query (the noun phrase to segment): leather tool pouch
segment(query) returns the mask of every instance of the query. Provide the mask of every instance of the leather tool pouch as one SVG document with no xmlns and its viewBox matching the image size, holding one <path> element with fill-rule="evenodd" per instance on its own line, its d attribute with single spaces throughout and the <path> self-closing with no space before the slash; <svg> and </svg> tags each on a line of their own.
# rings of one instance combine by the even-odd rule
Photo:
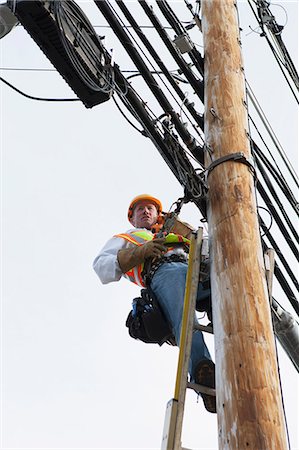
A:
<svg viewBox="0 0 299 450">
<path fill-rule="evenodd" d="M 130 336 L 135 339 L 140 340 L 146 343 L 155 343 L 161 345 L 166 342 L 171 345 L 176 345 L 174 337 L 171 328 L 164 315 L 157 301 L 149 289 L 141 289 L 141 297 L 135 298 L 133 301 L 133 307 L 128 316 L 126 322 Z"/>
</svg>

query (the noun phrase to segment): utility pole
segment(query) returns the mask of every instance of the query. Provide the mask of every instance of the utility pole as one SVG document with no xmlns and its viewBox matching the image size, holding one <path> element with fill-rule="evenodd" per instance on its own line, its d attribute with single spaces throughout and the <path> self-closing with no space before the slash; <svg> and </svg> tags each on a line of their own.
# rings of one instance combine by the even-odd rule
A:
<svg viewBox="0 0 299 450">
<path fill-rule="evenodd" d="M 287 450 L 286 432 L 279 381 L 275 347 L 260 236 L 255 196 L 254 178 L 251 166 L 250 145 L 248 135 L 244 72 L 241 54 L 236 4 L 234 0 L 202 0 L 202 28 L 204 41 L 205 113 L 206 165 L 208 172 L 208 216 L 210 243 L 212 295 L 216 358 L 216 382 L 219 449 Z"/>
</svg>

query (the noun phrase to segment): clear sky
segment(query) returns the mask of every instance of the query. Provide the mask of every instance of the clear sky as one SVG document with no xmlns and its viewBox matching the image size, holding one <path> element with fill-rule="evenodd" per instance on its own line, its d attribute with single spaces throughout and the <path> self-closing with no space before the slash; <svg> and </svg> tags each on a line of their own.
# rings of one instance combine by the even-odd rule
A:
<svg viewBox="0 0 299 450">
<path fill-rule="evenodd" d="M 129 337 L 125 324 L 133 297 L 138 296 L 139 290 L 125 280 L 105 286 L 101 285 L 92 269 L 93 259 L 109 237 L 130 228 L 126 217 L 128 202 L 137 194 L 146 192 L 160 197 L 166 211 L 184 192 L 150 140 L 140 135 L 125 121 L 111 100 L 88 111 L 81 103 L 53 103 L 30 101 L 1 83 L 2 227 L 1 368 L 1 449 L 59 449 L 144 450 L 160 448 L 166 403 L 173 396 L 178 350 L 165 345 L 161 348 L 135 341 Z M 297 168 L 297 111 L 295 103 L 263 38 L 249 29 L 258 26 L 245 1 L 239 4 L 246 75 L 291 161 Z M 217 417 L 206 412 L 200 399 L 188 391 L 183 436 L 183 446 L 191 449 L 210 450 L 217 448 Z M 1 68 L 52 68 L 50 62 L 20 25 L 1 40 Z M 73 93 L 57 72 L 21 71 L 1 71 L 1 76 L 28 94 L 43 97 L 74 98 Z M 284 399 L 292 450 L 298 449 L 298 377 L 294 368 L 279 347 L 279 358 Z M 280 24 L 286 22 L 283 38 L 294 61 L 298 52 L 298 6 L 296 2 L 281 1 L 282 8 L 273 4 L 272 10 Z M 124 71 L 135 68 L 109 29 L 99 29 L 99 33 L 107 36 L 106 46 L 114 49 L 115 60 Z M 94 25 L 105 25 L 104 19 L 91 1 L 79 3 Z M 201 216 L 194 206 L 186 205 L 181 217 L 199 227 Z M 190 15 L 181 0 L 174 4 L 182 20 L 190 20 Z M 276 286 L 276 296 L 288 310 L 292 311 Z M 162 43 L 153 32 L 152 41 L 162 53 Z M 136 18 L 141 13 L 135 2 L 130 2 L 130 10 L 136 9 Z M 213 354 L 213 338 L 209 336 L 205 339 Z M 201 45 L 200 31 L 193 31 L 193 37 Z M 141 15 L 139 23 L 146 23 Z"/>
</svg>

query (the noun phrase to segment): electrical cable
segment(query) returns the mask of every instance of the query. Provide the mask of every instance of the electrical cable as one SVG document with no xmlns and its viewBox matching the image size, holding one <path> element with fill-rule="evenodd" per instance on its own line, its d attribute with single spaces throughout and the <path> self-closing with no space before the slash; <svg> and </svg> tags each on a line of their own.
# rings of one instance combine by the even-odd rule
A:
<svg viewBox="0 0 299 450">
<path fill-rule="evenodd" d="M 137 131 L 141 134 L 144 135 L 144 131 L 137 128 L 129 119 L 124 113 L 117 102 L 114 96 L 112 94 L 112 99 L 114 102 L 117 108 L 122 115 L 131 126 Z"/>
<path fill-rule="evenodd" d="M 275 58 L 287 83 L 297 103 L 298 104 L 299 104 L 299 100 L 298 95 L 293 88 L 290 82 L 287 77 L 287 75 L 283 69 L 284 66 L 285 68 L 285 65 L 281 62 L 279 57 L 268 37 L 266 35 L 266 39 Z M 289 74 L 289 71 L 288 72 Z"/>
<path fill-rule="evenodd" d="M 283 216 L 296 241 L 299 243 L 299 237 L 297 231 L 294 226 L 280 199 L 273 186 L 267 174 L 262 165 L 261 161 L 257 157 L 256 159 L 256 163 L 260 173 L 262 176 L 270 192 L 279 209 L 279 210 Z M 262 190 L 264 191 L 260 182 L 261 181 L 258 181 L 257 186 L 259 192 L 262 196 Z M 264 195 L 264 199 L 265 203 L 272 203 L 270 199 L 266 193 Z"/>
<path fill-rule="evenodd" d="M 161 60 L 159 56 L 153 47 L 147 39 L 132 15 L 127 8 L 122 0 L 118 0 L 117 4 L 126 18 L 132 26 L 137 35 L 143 44 L 166 77 L 166 78 L 170 83 L 172 87 L 181 99 L 182 100 L 184 99 L 184 95 L 179 87 L 173 78 L 176 78 L 170 74 L 168 70 Z M 186 105 L 187 109 L 195 119 L 201 129 L 203 129 L 203 121 L 202 117 L 196 111 L 191 103 Z M 129 31 L 129 35 L 136 44 L 149 64 L 155 69 L 147 56 L 133 36 Z M 159 76 L 160 79 L 163 84 L 180 108 L 182 107 L 172 93 L 160 75 L 158 71 L 155 71 Z M 196 127 L 185 112 L 187 118 L 196 132 L 201 138 L 203 140 L 201 135 Z M 116 12 L 114 8 L 110 5 L 111 10 L 116 14 L 118 19 L 122 24 L 124 28 L 128 28 L 127 27 Z"/>
<path fill-rule="evenodd" d="M 273 216 L 269 210 L 269 209 L 266 208 L 259 205 L 257 205 L 257 209 L 261 209 L 265 211 L 269 214 L 270 218 L 270 224 L 267 228 L 267 232 L 263 232 L 265 233 L 260 237 L 262 238 L 269 232 L 272 227 L 273 223 Z"/>
<path fill-rule="evenodd" d="M 0 70 L 7 71 L 26 71 L 43 72 L 56 72 L 57 74 L 57 70 L 56 69 L 38 68 L 16 68 L 4 67 L 0 67 Z"/>
<path fill-rule="evenodd" d="M 290 188 L 281 174 L 276 170 L 256 143 L 251 139 L 252 150 L 258 161 L 258 159 L 263 163 L 278 185 L 282 192 L 285 196 L 287 201 L 289 202 L 297 216 L 299 213 L 299 205 Z M 264 174 L 265 172 L 261 169 L 261 173 L 265 179 Z M 263 142 L 267 149 L 267 146 L 264 141 Z M 261 137 L 262 140 L 264 139 Z"/>
<path fill-rule="evenodd" d="M 150 6 L 143 0 L 138 0 L 140 5 L 156 29 L 157 32 L 160 37 L 168 50 L 180 69 L 180 71 L 184 74 L 194 91 L 198 96 L 202 102 L 204 101 L 203 82 L 196 78 L 186 62 L 178 52 L 173 43 L 169 37 L 163 26 L 160 22 Z"/>
<path fill-rule="evenodd" d="M 174 74 L 169 71 L 154 48 L 146 37 L 129 11 L 122 0 L 117 2 L 119 7 L 125 16 L 127 20 L 131 23 L 134 30 L 139 38 L 151 55 L 168 81 L 179 97 L 182 102 L 186 99 L 184 94 L 174 79 L 175 78 Z M 203 120 L 202 116 L 198 114 L 194 107 L 192 103 L 186 101 L 186 107 L 200 128 L 203 130 Z M 196 132 L 199 134 L 197 127 L 188 119 L 191 123 Z M 179 81 L 183 81 L 180 78 Z M 177 103 L 177 100 L 173 97 Z"/>
<path fill-rule="evenodd" d="M 172 170 L 179 181 L 194 198 L 194 202 L 195 202 L 204 216 L 205 212 L 205 201 L 204 204 L 201 197 L 202 189 L 202 182 L 200 176 L 199 177 L 184 153 L 188 153 L 187 150 L 183 149 L 174 135 L 170 133 L 168 129 L 161 120 L 162 117 L 157 117 L 136 91 L 134 94 L 135 98 L 139 98 L 144 112 L 148 110 L 147 114 L 150 113 L 149 117 L 151 122 L 157 124 L 158 122 L 161 126 L 161 130 L 164 134 L 164 141 L 167 145 L 168 150 L 167 153 L 172 162 L 171 165 L 176 168 L 174 172 L 173 167 Z M 135 109 L 128 105 L 128 99 L 124 96 L 119 98 L 140 123 L 144 126 L 144 122 L 139 120 L 138 115 L 134 114 Z M 181 167 L 184 167 L 185 174 L 181 171 Z M 170 145 L 169 138 L 175 146 Z M 144 136 L 148 134 L 143 132 Z M 192 154 L 188 156 L 192 158 Z M 165 114 L 161 115 L 165 117 Z"/>
<path fill-rule="evenodd" d="M 170 25 L 171 25 L 177 36 L 183 35 L 188 36 L 189 41 L 191 46 L 193 44 L 193 46 L 188 53 L 191 60 L 201 76 L 203 77 L 204 73 L 204 61 L 202 56 L 198 50 L 196 49 L 186 29 L 182 25 L 178 19 L 174 12 L 169 5 L 166 0 L 156 0 L 157 5 Z"/>
<path fill-rule="evenodd" d="M 290 287 L 288 282 L 287 281 L 278 264 L 276 260 L 275 262 L 274 273 L 277 279 L 287 298 L 291 304 L 294 310 L 298 316 L 299 318 L 299 303 L 294 293 Z"/>
<path fill-rule="evenodd" d="M 0 70 L 7 71 L 20 71 L 47 72 L 53 72 L 57 73 L 59 72 L 55 69 L 31 68 L 18 68 L 0 67 Z M 180 83 L 188 84 L 188 82 L 183 78 L 177 74 L 176 75 L 176 70 L 170 70 L 169 73 L 173 78 L 175 80 Z M 137 70 L 122 70 L 122 73 L 132 73 L 132 75 L 128 77 L 127 76 L 127 80 L 134 77 L 141 76 L 140 72 Z M 163 74 L 163 72 L 161 71 L 153 71 L 150 73 L 155 74 Z"/>
<path fill-rule="evenodd" d="M 158 149 L 175 175 L 178 178 L 178 174 L 176 168 L 170 155 L 168 149 L 165 151 L 166 147 L 162 137 L 159 133 L 157 127 L 155 126 L 156 120 L 155 121 L 152 114 L 151 118 L 145 108 L 149 109 L 148 108 L 145 101 L 141 98 L 139 94 L 134 90 L 132 86 L 128 85 L 126 95 L 119 95 L 120 99 L 130 112 L 139 122 L 144 128 L 147 132 L 149 129 L 149 135 L 146 131 L 142 133 L 146 136 L 150 135 Z M 122 80 L 122 83 L 127 83 L 126 79 L 123 76 L 118 68 L 116 66 L 115 71 L 116 69 L 117 84 Z"/>
<path fill-rule="evenodd" d="M 173 109 L 170 103 L 146 65 L 133 45 L 128 35 L 121 25 L 119 21 L 115 15 L 113 15 L 113 9 L 107 0 L 100 1 L 96 0 L 94 1 L 114 31 L 132 60 L 142 75 L 149 88 L 158 101 L 164 112 L 170 115 L 178 133 L 183 141 L 188 147 L 190 150 L 194 145 L 196 146 L 194 137 L 193 137 L 179 119 L 176 113 Z"/>
<path fill-rule="evenodd" d="M 265 203 L 271 213 L 271 214 L 279 228 L 296 259 L 299 261 L 299 253 L 297 248 L 282 221 L 278 213 L 266 192 L 259 180 L 257 183 L 257 189 L 258 191 Z M 295 235 L 298 240 L 298 236 L 295 229 L 293 230 Z"/>
<path fill-rule="evenodd" d="M 245 81 L 247 89 L 247 93 L 265 128 L 283 161 L 296 184 L 299 188 L 299 182 L 298 177 L 286 153 L 281 145 L 270 124 L 254 93 L 250 85 L 246 79 Z M 277 167 L 280 170 L 275 158 L 269 150 L 270 154 L 274 163 Z M 251 121 L 253 119 L 250 117 Z"/>
<path fill-rule="evenodd" d="M 274 239 L 272 235 L 268 230 L 261 217 L 260 219 L 260 225 L 262 229 L 266 234 L 267 239 L 268 239 L 285 269 L 287 273 L 294 285 L 297 291 L 299 292 L 299 284 L 296 277 L 290 267 L 286 259 L 282 253 L 279 247 Z"/>
<path fill-rule="evenodd" d="M 264 3 L 262 8 L 259 3 L 260 2 L 253 1 L 257 9 L 258 15 L 255 11 L 252 5 L 252 0 L 248 0 L 249 5 L 262 31 L 260 35 L 265 37 L 270 48 L 292 92 L 298 104 L 299 102 L 298 96 L 291 85 L 283 68 L 284 67 L 287 71 L 298 91 L 299 88 L 299 77 L 295 67 L 291 58 L 284 44 L 280 35 L 282 30 L 277 24 L 273 15 L 269 9 L 267 3 L 266 7 Z M 271 20 L 268 19 L 268 24 L 265 20 L 266 27 L 275 39 L 275 43 L 278 47 L 284 58 L 284 61 L 282 61 L 270 40 L 265 30 L 263 18 L 263 10 L 265 13 Z"/>
<path fill-rule="evenodd" d="M 93 25 L 94 28 L 110 28 L 111 30 L 111 26 L 109 25 Z M 145 29 L 154 29 L 154 27 L 150 25 L 139 25 L 140 28 Z M 166 26 L 163 28 L 168 29 L 172 29 L 172 27 L 168 27 Z M 125 26 L 128 28 L 135 28 L 132 26 Z"/>
<path fill-rule="evenodd" d="M 188 84 L 188 82 L 182 78 L 180 76 L 173 73 L 169 72 L 169 74 L 171 73 L 172 78 L 177 81 L 181 83 L 185 83 Z M 127 80 L 140 76 L 142 76 L 142 75 L 139 71 L 135 71 L 137 72 L 127 77 Z M 164 74 L 162 71 L 149 71 L 154 75 L 159 75 Z M 178 103 L 178 102 L 173 95 L 174 94 L 171 94 L 173 97 L 176 103 Z M 124 73 L 125 73 L 125 71 L 121 71 Z M 167 89 L 169 90 L 168 87 Z"/>
<path fill-rule="evenodd" d="M 111 94 L 113 84 L 113 72 L 112 67 L 106 64 L 104 53 L 104 49 L 100 40 L 90 22 L 76 3 L 72 1 L 66 2 L 52 1 L 53 12 L 60 31 L 61 41 L 68 56 L 71 63 L 82 80 L 89 89 L 102 92 L 106 94 Z M 84 52 L 86 58 L 89 58 L 89 62 L 94 68 L 95 74 L 91 73 L 87 68 L 85 63 L 79 59 L 74 47 L 74 43 L 67 38 L 71 32 L 75 39 L 80 38 L 80 47 Z M 86 37 L 82 37 L 84 32 Z"/>
<path fill-rule="evenodd" d="M 172 139 L 175 140 L 177 145 L 181 148 L 182 148 L 177 137 L 174 137 L 174 135 L 170 133 L 168 129 L 163 122 L 162 120 L 161 122 L 161 117 L 165 117 L 167 114 L 163 113 L 162 116 L 157 117 L 157 116 L 148 105 L 136 91 L 135 95 L 139 98 L 141 103 L 143 104 L 145 109 L 150 113 L 151 120 L 156 124 L 159 123 L 161 126 L 161 130 L 164 134 L 164 135 L 168 133 L 170 134 Z M 190 153 L 190 150 L 185 148 L 186 149 L 183 149 L 184 153 L 185 153 L 198 164 L 198 156 L 197 158 L 193 156 L 193 153 Z M 197 174 L 198 169 L 194 170 Z M 132 110 L 131 113 L 133 114 Z"/>
<path fill-rule="evenodd" d="M 80 101 L 80 99 L 76 98 L 64 98 L 66 99 L 60 98 L 43 98 L 30 95 L 25 93 L 19 89 L 14 86 L 2 77 L 0 77 L 0 81 L 1 81 L 12 89 L 14 90 L 21 95 L 29 99 L 38 101 L 55 102 L 69 102 Z"/>
</svg>

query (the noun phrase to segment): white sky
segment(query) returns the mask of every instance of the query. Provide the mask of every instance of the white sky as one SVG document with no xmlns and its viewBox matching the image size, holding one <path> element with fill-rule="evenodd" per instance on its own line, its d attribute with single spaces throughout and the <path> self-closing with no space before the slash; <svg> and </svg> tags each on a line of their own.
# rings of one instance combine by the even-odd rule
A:
<svg viewBox="0 0 299 450">
<path fill-rule="evenodd" d="M 126 216 L 128 202 L 137 194 L 147 192 L 160 197 L 166 210 L 184 192 L 149 139 L 144 138 L 128 125 L 111 100 L 88 111 L 81 103 L 51 103 L 30 101 L 1 83 L 2 214 L 2 275 L 3 285 L 1 301 L 1 449 L 64 449 L 139 450 L 160 448 L 166 403 L 173 396 L 178 350 L 165 345 L 161 347 L 139 343 L 130 338 L 124 325 L 133 297 L 138 295 L 139 290 L 125 280 L 103 287 L 92 270 L 92 261 L 107 239 L 116 233 L 129 228 Z M 246 75 L 293 164 L 297 167 L 297 112 L 295 103 L 263 39 L 249 29 L 248 24 L 256 28 L 256 21 L 243 1 L 240 8 Z M 183 447 L 205 450 L 217 449 L 217 417 L 206 412 L 201 401 L 192 391 L 187 396 L 183 441 Z M 1 41 L 1 67 L 51 68 L 50 63 L 20 25 Z M 1 76 L 28 94 L 44 97 L 74 97 L 73 92 L 56 72 L 1 72 Z M 285 406 L 292 450 L 298 449 L 298 378 L 295 369 L 280 349 L 279 356 Z M 298 3 L 283 1 L 289 20 L 282 36 L 295 62 L 298 51 Z M 107 46 L 115 49 L 115 60 L 123 70 L 135 68 L 110 30 L 100 28 L 99 33 L 107 36 Z M 94 25 L 105 24 L 104 18 L 91 2 L 80 3 Z M 182 217 L 196 226 L 200 225 L 200 215 L 195 207 L 188 205 L 183 209 Z M 279 23 L 285 23 L 285 11 L 276 5 L 271 8 Z M 206 342 L 213 353 L 213 337 L 207 336 Z M 181 20 L 191 19 L 184 7 Z M 157 38 L 157 48 L 163 45 Z M 131 1 L 130 10 L 137 4 Z M 291 311 L 288 301 L 285 306 Z"/>
</svg>

